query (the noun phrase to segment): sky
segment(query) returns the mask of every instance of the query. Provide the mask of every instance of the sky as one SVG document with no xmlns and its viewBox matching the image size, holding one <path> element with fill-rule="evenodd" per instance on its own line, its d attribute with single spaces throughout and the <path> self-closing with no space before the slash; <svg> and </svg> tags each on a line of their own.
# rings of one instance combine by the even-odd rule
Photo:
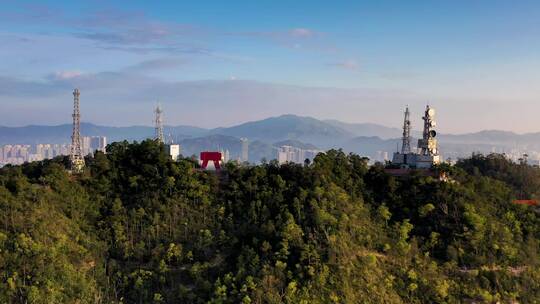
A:
<svg viewBox="0 0 540 304">
<path fill-rule="evenodd" d="M 416 126 L 420 128 L 422 111 L 428 103 L 437 109 L 439 131 L 446 133 L 463 133 L 491 129 L 525 132 L 540 132 L 540 51 L 540 1 L 315 1 L 265 1 L 69 1 L 65 0 L 47 1 L 0 0 L 0 126 L 70 123 L 73 87 L 81 88 L 82 121 L 115 126 L 152 124 L 152 111 L 158 102 L 162 105 L 166 124 L 211 127 L 227 126 L 283 114 L 291 114 L 360 123 L 367 122 L 400 127 L 404 107 L 409 104 Z"/>
</svg>

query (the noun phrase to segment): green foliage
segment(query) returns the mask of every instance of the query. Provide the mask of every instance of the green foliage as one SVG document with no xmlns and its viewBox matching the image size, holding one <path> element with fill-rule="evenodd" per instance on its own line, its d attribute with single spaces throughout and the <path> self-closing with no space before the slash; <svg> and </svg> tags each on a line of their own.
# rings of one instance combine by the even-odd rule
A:
<svg viewBox="0 0 540 304">
<path fill-rule="evenodd" d="M 537 196 L 540 169 L 510 162 L 498 155 L 478 156 L 459 161 L 457 166 L 436 168 L 449 172 L 452 178 L 448 183 L 415 175 L 407 179 L 396 179 L 386 174 L 381 164 L 369 167 L 365 158 L 335 150 L 317 156 L 312 163 L 278 165 L 275 161 L 252 167 L 228 164 L 220 175 L 199 170 L 192 159 L 169 160 L 161 144 L 149 140 L 139 143 L 120 142 L 109 145 L 107 154 L 99 153 L 87 160 L 88 168 L 82 175 L 70 176 L 65 169 L 66 159 L 62 158 L 0 169 L 0 303 L 418 303 L 511 302 L 535 303 L 540 296 L 540 215 L 531 208 L 511 204 L 514 198 Z"/>
</svg>

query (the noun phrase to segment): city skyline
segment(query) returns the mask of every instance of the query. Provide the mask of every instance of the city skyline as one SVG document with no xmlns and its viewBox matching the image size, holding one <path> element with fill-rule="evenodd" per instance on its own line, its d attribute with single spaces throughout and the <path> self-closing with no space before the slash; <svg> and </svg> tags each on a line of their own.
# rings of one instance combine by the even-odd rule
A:
<svg viewBox="0 0 540 304">
<path fill-rule="evenodd" d="M 540 131 L 534 113 L 540 110 L 537 100 L 540 95 L 535 85 L 540 79 L 537 56 L 540 6 L 531 0 L 514 3 L 491 1 L 439 3 L 383 1 L 376 4 L 344 1 L 331 4 L 301 1 L 286 4 L 282 2 L 189 3 L 161 2 L 155 6 L 142 2 L 117 2 L 3 1 L 3 10 L 0 14 L 0 56 L 6 59 L 0 69 L 0 104 L 2 115 L 0 124 L 5 126 L 54 125 L 68 122 L 70 115 L 71 91 L 75 86 L 81 88 L 82 120 L 103 125 L 151 125 L 151 110 L 159 100 L 167 112 L 165 119 L 168 125 L 189 125 L 212 128 L 291 113 L 297 115 L 354 122 L 370 122 L 398 128 L 404 105 L 409 104 L 414 115 L 419 114 L 428 102 L 441 111 L 440 128 L 443 133 L 463 133 L 488 129 L 508 130 L 522 133 Z"/>
<path fill-rule="evenodd" d="M 30 144 L 10 144 L 0 145 L 0 168 L 6 164 L 19 165 L 27 162 L 40 161 L 53 158 L 59 156 L 69 156 L 71 152 L 71 144 L 65 143 L 54 143 L 40 142 L 42 143 Z M 83 136 L 80 141 L 81 143 L 81 150 L 82 156 L 92 155 L 96 151 L 106 152 L 107 141 L 107 137 L 103 136 Z"/>
</svg>

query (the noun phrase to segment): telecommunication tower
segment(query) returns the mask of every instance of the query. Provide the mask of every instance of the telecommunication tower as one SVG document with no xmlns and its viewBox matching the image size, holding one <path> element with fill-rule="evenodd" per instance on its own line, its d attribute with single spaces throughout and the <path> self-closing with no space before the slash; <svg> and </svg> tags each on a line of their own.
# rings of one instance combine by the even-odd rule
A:
<svg viewBox="0 0 540 304">
<path fill-rule="evenodd" d="M 401 153 L 399 152 L 394 153 L 393 157 L 392 164 L 397 165 L 403 168 L 429 169 L 440 162 L 440 157 L 436 138 L 437 134 L 434 128 L 436 127 L 435 116 L 435 110 L 428 105 L 422 118 L 424 121 L 423 136 L 418 142 L 417 151 L 411 151 L 411 123 L 409 119 L 410 114 L 407 106 L 405 113 L 403 130 L 402 147 Z"/>
<path fill-rule="evenodd" d="M 434 119 L 435 114 L 435 110 L 428 105 L 426 108 L 424 116 L 422 118 L 424 121 L 423 138 L 418 140 L 418 148 L 420 148 L 420 155 L 430 156 L 434 156 L 438 155 L 437 141 L 435 137 L 436 137 L 437 133 L 434 129 L 436 127 L 436 123 Z"/>
<path fill-rule="evenodd" d="M 160 104 L 158 104 L 154 112 L 155 114 L 155 139 L 159 141 L 160 143 L 164 143 L 163 121 L 162 114 L 163 112 L 161 108 Z"/>
<path fill-rule="evenodd" d="M 411 148 L 410 144 L 411 140 L 410 134 L 411 126 L 410 118 L 410 114 L 408 106 L 407 105 L 404 115 L 403 135 L 402 140 L 402 146 L 401 153 L 403 154 L 407 154 L 411 152 Z"/>
<path fill-rule="evenodd" d="M 72 140 L 70 154 L 71 168 L 72 172 L 78 173 L 82 171 L 85 165 L 84 158 L 82 154 L 81 144 L 80 125 L 80 100 L 79 102 L 80 93 L 79 89 L 76 88 L 73 93 L 74 99 L 74 110 L 72 115 L 73 121 Z"/>
</svg>

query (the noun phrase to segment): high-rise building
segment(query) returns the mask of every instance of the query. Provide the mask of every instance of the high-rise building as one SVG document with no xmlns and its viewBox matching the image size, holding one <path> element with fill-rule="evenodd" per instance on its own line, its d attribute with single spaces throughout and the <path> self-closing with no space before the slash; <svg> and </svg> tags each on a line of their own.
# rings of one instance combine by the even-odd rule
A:
<svg viewBox="0 0 540 304">
<path fill-rule="evenodd" d="M 227 148 L 224 152 L 223 160 L 225 164 L 226 163 L 230 160 L 230 153 L 228 149 Z"/>
<path fill-rule="evenodd" d="M 37 144 L 36 147 L 36 154 L 39 155 L 40 158 L 42 159 L 46 158 L 44 156 L 43 148 L 43 144 Z"/>
<path fill-rule="evenodd" d="M 241 155 L 240 160 L 243 162 L 247 162 L 249 159 L 249 142 L 247 138 L 241 138 Z"/>
<path fill-rule="evenodd" d="M 50 145 L 51 157 L 55 157 L 63 155 L 67 155 L 66 154 L 64 147 L 66 145 L 59 144 L 55 144 L 51 146 Z"/>
<path fill-rule="evenodd" d="M 7 161 L 7 159 L 11 157 L 11 152 L 12 146 L 10 145 L 5 145 L 3 151 L 3 157 L 4 161 L 8 162 Z"/>
<path fill-rule="evenodd" d="M 51 159 L 55 157 L 55 156 L 62 155 L 66 155 L 59 152 L 57 154 L 54 149 L 54 146 L 50 144 L 46 144 L 45 147 L 46 154 L 45 158 L 47 159 Z"/>
<path fill-rule="evenodd" d="M 107 137 L 103 136 L 92 136 L 91 139 L 90 145 L 91 145 L 93 151 L 97 150 L 105 153 L 106 151 L 107 141 Z"/>
<path fill-rule="evenodd" d="M 49 144 L 37 144 L 36 147 L 36 154 L 42 159 L 50 159 L 56 156 L 60 155 L 64 155 L 67 153 L 60 153 L 60 150 L 56 151 L 55 152 L 54 146 L 58 146 L 60 145 L 55 145 L 53 146 Z"/>
<path fill-rule="evenodd" d="M 230 159 L 229 156 L 230 158 L 229 150 L 227 149 L 223 150 L 222 148 L 220 151 L 220 152 L 222 156 L 222 161 L 223 163 L 227 163 Z"/>
<path fill-rule="evenodd" d="M 26 161 L 27 160 L 30 153 L 30 146 L 26 145 L 20 145 L 19 147 L 18 156 Z"/>
<path fill-rule="evenodd" d="M 82 155 L 85 156 L 93 153 L 93 151 L 91 145 L 91 138 L 87 136 L 83 136 L 82 138 L 81 136 L 81 147 Z"/>
<path fill-rule="evenodd" d="M 386 162 L 387 161 L 389 160 L 388 152 L 387 151 L 383 151 L 382 156 L 382 161 Z"/>
<path fill-rule="evenodd" d="M 105 152 L 107 143 L 107 138 L 103 136 L 91 136 L 87 137 L 82 137 L 82 148 L 85 155 L 91 154 L 93 155 L 95 151 L 98 151 Z"/>
</svg>

